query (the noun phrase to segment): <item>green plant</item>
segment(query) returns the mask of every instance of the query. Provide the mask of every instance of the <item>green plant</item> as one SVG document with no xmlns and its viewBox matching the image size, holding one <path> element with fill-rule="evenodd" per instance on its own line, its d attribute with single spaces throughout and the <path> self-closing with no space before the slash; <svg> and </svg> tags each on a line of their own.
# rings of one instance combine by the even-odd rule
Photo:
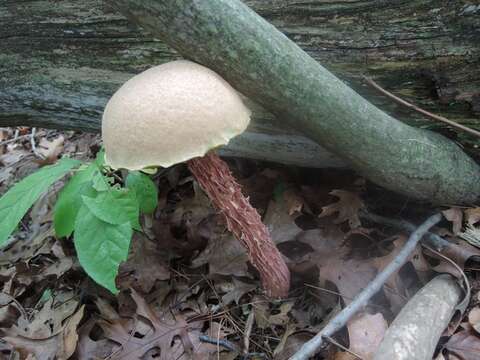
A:
<svg viewBox="0 0 480 360">
<path fill-rule="evenodd" d="M 104 165 L 104 154 L 102 150 L 93 162 L 85 164 L 73 159 L 63 158 L 53 165 L 44 167 L 16 184 L 0 198 L 0 246 L 4 245 L 28 210 L 51 185 L 73 170 L 73 175 L 60 193 L 54 209 L 54 224 L 55 232 L 58 237 L 67 237 L 73 234 L 75 246 L 80 263 L 89 276 L 98 283 L 114 293 L 118 292 L 115 285 L 115 280 L 120 263 L 126 261 L 133 231 L 141 231 L 139 220 L 140 213 L 152 213 L 157 205 L 157 188 L 149 176 L 137 171 L 129 172 L 124 181 L 120 178 L 114 179 L 111 169 Z"/>
</svg>

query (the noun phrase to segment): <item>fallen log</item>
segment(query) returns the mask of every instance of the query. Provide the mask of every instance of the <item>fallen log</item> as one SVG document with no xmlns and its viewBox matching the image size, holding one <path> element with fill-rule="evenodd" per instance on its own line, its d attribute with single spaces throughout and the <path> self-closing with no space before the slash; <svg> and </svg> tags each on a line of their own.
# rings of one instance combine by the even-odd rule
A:
<svg viewBox="0 0 480 360">
<path fill-rule="evenodd" d="M 480 112 L 480 49 L 477 42 L 480 25 L 477 8 L 456 0 L 444 4 L 428 1 L 415 2 L 370 0 L 359 2 L 332 3 L 314 0 L 300 2 L 289 0 L 249 0 L 245 2 L 276 26 L 285 34 L 367 98 L 401 119 L 417 126 L 439 127 L 401 108 L 362 83 L 362 75 L 372 76 L 387 89 L 430 111 L 438 113 L 469 126 L 477 126 Z M 149 32 L 130 25 L 123 16 L 109 8 L 102 0 L 22 1 L 4 0 L 0 5 L 0 126 L 24 125 L 90 131 L 98 131 L 101 113 L 107 100 L 122 83 L 134 74 L 147 68 L 180 57 L 177 53 Z M 318 167 L 345 166 L 343 162 L 306 137 L 279 124 L 271 113 L 255 105 L 253 126 L 245 135 L 225 149 L 223 153 L 299 165 Z M 441 132 L 446 131 L 469 148 L 469 139 L 442 127 Z"/>
<path fill-rule="evenodd" d="M 283 34 L 239 0 L 196 1 L 192 0 L 165 1 L 153 0 L 106 0 L 134 23 L 139 24 L 158 36 L 185 56 L 215 70 L 240 91 L 277 115 L 277 121 L 293 127 L 343 159 L 367 178 L 380 185 L 413 198 L 441 203 L 467 203 L 476 201 L 480 196 L 480 167 L 454 143 L 435 133 L 414 128 L 395 119 L 367 101 L 323 67 Z"/>
</svg>

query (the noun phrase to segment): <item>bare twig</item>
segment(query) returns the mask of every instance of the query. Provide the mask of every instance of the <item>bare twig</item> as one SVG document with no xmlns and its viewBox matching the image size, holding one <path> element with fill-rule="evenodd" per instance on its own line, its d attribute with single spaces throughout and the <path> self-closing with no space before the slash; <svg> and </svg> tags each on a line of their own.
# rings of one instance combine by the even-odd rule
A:
<svg viewBox="0 0 480 360">
<path fill-rule="evenodd" d="M 352 355 L 356 358 L 363 360 L 363 358 L 359 355 L 352 351 L 336 341 L 336 340 L 329 336 L 324 336 L 324 338 L 334 345 L 346 352 L 347 352 Z"/>
<path fill-rule="evenodd" d="M 304 286 L 314 289 L 341 297 L 345 300 L 354 300 L 354 298 L 352 297 L 347 297 L 342 295 L 341 293 L 322 288 L 311 284 L 305 283 L 304 282 Z M 375 307 L 377 307 L 381 309 L 385 309 L 385 306 L 371 303 L 370 306 Z M 310 294 L 317 299 L 320 299 L 319 295 L 316 294 L 312 292 Z"/>
<path fill-rule="evenodd" d="M 8 144 L 27 137 L 30 137 L 30 134 L 25 134 L 27 135 L 23 135 L 11 138 L 0 142 L 0 146 L 3 146 Z"/>
<path fill-rule="evenodd" d="M 200 341 L 203 342 L 215 345 L 220 346 L 230 351 L 234 352 L 238 352 L 238 350 L 236 346 L 228 340 L 224 339 L 213 338 L 206 335 L 200 335 L 199 338 Z"/>
<path fill-rule="evenodd" d="M 359 214 L 361 218 L 377 223 L 382 224 L 393 227 L 399 229 L 411 232 L 415 231 L 416 227 L 415 225 L 407 221 L 403 220 L 394 219 L 382 216 L 364 211 Z M 430 232 L 427 232 L 424 236 L 423 241 L 438 251 L 441 251 L 451 246 L 452 244 L 438 235 Z"/>
<path fill-rule="evenodd" d="M 254 321 L 255 316 L 255 312 L 253 310 L 253 306 L 247 319 L 245 327 L 244 340 L 243 349 L 243 353 L 246 354 L 249 352 L 250 337 Z"/>
<path fill-rule="evenodd" d="M 43 160 L 46 158 L 38 152 L 36 146 L 35 138 L 36 134 L 36 129 L 34 126 L 31 131 L 30 137 L 30 141 L 33 154 L 38 158 L 39 158 Z"/>
<path fill-rule="evenodd" d="M 35 141 L 36 129 L 34 126 L 31 131 L 30 138 L 30 139 L 32 150 L 35 154 L 36 150 L 36 145 Z"/>
<path fill-rule="evenodd" d="M 17 306 L 17 310 L 20 312 L 24 319 L 29 320 L 29 317 L 23 306 L 13 297 L 7 293 L 3 292 L 0 293 L 3 297 L 4 296 L 10 300 L 10 301 L 4 304 L 0 304 L 0 308 L 4 306 L 10 305 L 12 302 Z"/>
<path fill-rule="evenodd" d="M 453 127 L 468 133 L 477 137 L 480 137 L 480 132 L 478 131 L 460 124 L 441 116 L 434 114 L 422 109 L 417 106 L 406 101 L 396 96 L 384 89 L 373 80 L 371 78 L 364 76 L 364 79 L 367 83 L 380 92 L 393 100 L 398 103 L 404 106 L 420 113 L 427 117 L 428 117 L 437 121 L 445 123 Z"/>
<path fill-rule="evenodd" d="M 339 313 L 316 335 L 310 340 L 302 346 L 300 350 L 289 359 L 292 360 L 305 360 L 314 355 L 318 349 L 322 346 L 325 336 L 331 336 L 340 329 L 344 327 L 351 318 L 354 315 L 361 309 L 366 306 L 368 302 L 382 287 L 391 275 L 398 271 L 405 263 L 416 247 L 419 241 L 428 231 L 432 227 L 442 219 L 442 214 L 435 214 L 429 218 L 412 233 L 402 249 L 396 256 L 393 261 L 386 266 L 375 278 L 369 285 L 360 292 L 352 302 Z"/>
<path fill-rule="evenodd" d="M 427 232 L 422 240 L 422 244 L 425 244 L 433 248 L 439 252 L 444 253 L 448 250 L 453 252 L 463 259 L 474 258 L 478 259 L 478 256 L 472 255 L 469 250 L 462 247 L 455 243 L 446 240 L 435 233 Z M 364 212 L 360 212 L 360 216 L 365 219 L 378 223 L 411 232 L 415 230 L 416 226 L 408 221 L 388 218 L 373 213 L 369 213 L 362 211 Z"/>
</svg>

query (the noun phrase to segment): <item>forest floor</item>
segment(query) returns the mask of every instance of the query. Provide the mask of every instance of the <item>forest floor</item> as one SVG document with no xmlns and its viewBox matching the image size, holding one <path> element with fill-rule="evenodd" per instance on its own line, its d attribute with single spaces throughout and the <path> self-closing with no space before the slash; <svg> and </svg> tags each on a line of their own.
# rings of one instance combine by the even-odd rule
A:
<svg viewBox="0 0 480 360">
<path fill-rule="evenodd" d="M 66 179 L 60 181 L 39 199 L 22 221 L 10 242 L 0 250 L 0 359 L 7 359 L 251 359 L 287 359 L 372 281 L 376 274 L 392 261 L 410 234 L 366 219 L 362 214 L 379 214 L 387 218 L 406 220 L 417 225 L 436 212 L 443 211 L 445 218 L 433 231 L 461 250 L 450 261 L 419 245 L 407 264 L 386 282 L 382 290 L 318 355 L 319 359 L 371 359 L 389 325 L 413 294 L 437 274 L 447 272 L 460 279 L 462 274 L 450 263 L 454 262 L 467 274 L 472 290 L 469 305 L 444 333 L 437 347 L 435 359 L 478 359 L 480 351 L 480 287 L 478 263 L 480 252 L 472 238 L 464 239 L 466 230 L 474 231 L 480 220 L 480 208 L 437 207 L 412 201 L 379 188 L 349 170 L 305 169 L 230 157 L 228 163 L 253 205 L 257 208 L 287 262 L 292 274 L 292 286 L 288 299 L 273 301 L 264 296 L 256 272 L 250 265 L 243 248 L 226 229 L 222 216 L 215 211 L 183 164 L 157 172 L 153 177 L 159 193 L 158 206 L 154 214 L 141 218 L 143 231 L 134 233 L 128 260 L 121 265 L 116 281 L 120 293 L 116 296 L 92 281 L 80 267 L 71 238 L 56 239 L 52 225 L 53 205 Z M 36 170 L 66 155 L 84 161 L 92 160 L 100 149 L 100 139 L 97 135 L 26 128 L 2 128 L 0 132 L 0 195 L 4 193 L 15 183 Z"/>
</svg>

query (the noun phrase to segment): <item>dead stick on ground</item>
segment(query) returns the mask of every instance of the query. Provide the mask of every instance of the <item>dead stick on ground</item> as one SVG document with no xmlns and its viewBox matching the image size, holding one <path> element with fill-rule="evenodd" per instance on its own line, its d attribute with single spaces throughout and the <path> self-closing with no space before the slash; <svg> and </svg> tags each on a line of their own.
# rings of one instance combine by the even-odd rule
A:
<svg viewBox="0 0 480 360">
<path fill-rule="evenodd" d="M 253 326 L 255 315 L 255 313 L 253 307 L 247 319 L 245 327 L 244 340 L 243 353 L 244 355 L 249 353 L 249 351 L 250 337 Z"/>
<path fill-rule="evenodd" d="M 446 118 L 429 112 L 420 108 L 415 105 L 408 102 L 396 96 L 384 89 L 373 80 L 370 78 L 364 76 L 365 81 L 370 85 L 380 92 L 393 100 L 398 103 L 422 114 L 425 116 L 435 120 L 441 122 L 445 123 L 453 127 L 468 133 L 477 137 L 480 137 L 480 132 L 473 129 L 460 124 Z"/>
<path fill-rule="evenodd" d="M 405 263 L 416 247 L 421 238 L 427 233 L 429 229 L 439 222 L 442 218 L 442 214 L 435 214 L 429 218 L 412 233 L 404 246 L 392 262 L 387 265 L 365 289 L 360 292 L 352 302 L 339 313 L 314 337 L 302 346 L 300 350 L 288 360 L 305 360 L 314 355 L 322 345 L 325 337 L 329 337 L 345 326 L 350 319 L 354 315 L 360 310 L 367 305 L 368 301 L 379 291 L 391 275 L 398 271 Z"/>
<path fill-rule="evenodd" d="M 3 146 L 16 141 L 24 138 L 32 136 L 29 134 L 25 134 L 27 135 L 23 135 L 11 138 L 0 142 L 0 146 Z"/>
<path fill-rule="evenodd" d="M 416 227 L 415 225 L 407 221 L 403 220 L 390 218 L 379 215 L 369 212 L 365 211 L 361 211 L 359 215 L 362 218 L 376 223 L 403 230 L 409 232 L 415 231 Z M 424 241 L 427 241 L 428 244 L 435 249 L 440 252 L 452 245 L 452 244 L 435 233 L 427 232 L 424 236 Z"/>
<path fill-rule="evenodd" d="M 359 355 L 342 345 L 336 341 L 336 340 L 329 336 L 324 336 L 324 338 L 334 345 L 338 347 L 345 352 L 349 353 L 357 359 L 363 360 L 363 358 Z"/>
<path fill-rule="evenodd" d="M 448 250 L 453 251 L 462 258 L 466 260 L 470 258 L 480 261 L 478 256 L 472 256 L 468 249 L 462 247 L 455 243 L 447 241 L 435 233 L 427 232 L 424 236 L 422 243 L 423 243 L 433 248 L 437 251 L 441 253 L 447 252 Z M 416 226 L 408 221 L 388 218 L 375 214 L 364 211 L 359 214 L 363 218 L 371 221 L 407 231 L 412 233 L 416 228 Z"/>
</svg>

